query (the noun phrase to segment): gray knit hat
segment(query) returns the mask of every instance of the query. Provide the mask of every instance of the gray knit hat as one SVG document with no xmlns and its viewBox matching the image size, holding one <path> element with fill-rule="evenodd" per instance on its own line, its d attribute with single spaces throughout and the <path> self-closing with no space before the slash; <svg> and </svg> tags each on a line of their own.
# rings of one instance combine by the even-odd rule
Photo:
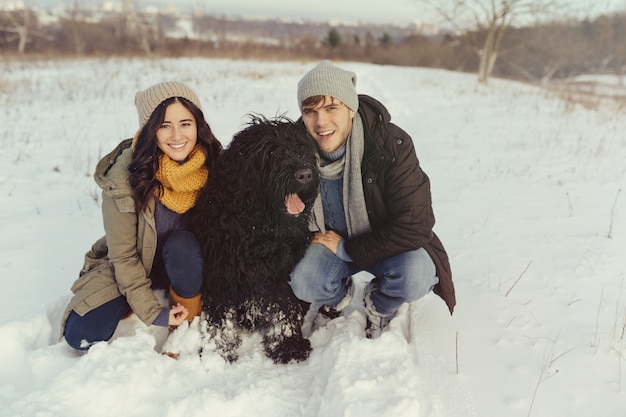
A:
<svg viewBox="0 0 626 417">
<path fill-rule="evenodd" d="M 144 126 L 156 108 L 165 100 L 172 97 L 181 97 L 187 99 L 199 108 L 201 108 L 200 100 L 194 91 L 184 84 L 178 82 L 171 81 L 160 83 L 152 86 L 142 91 L 137 92 L 135 98 L 135 104 L 137 108 L 140 128 Z"/>
<path fill-rule="evenodd" d="M 328 60 L 324 60 L 318 64 L 303 76 L 298 85 L 297 95 L 299 108 L 301 109 L 303 101 L 310 97 L 322 95 L 334 97 L 341 101 L 352 110 L 356 112 L 359 104 L 356 89 L 356 73 L 337 67 Z"/>
</svg>

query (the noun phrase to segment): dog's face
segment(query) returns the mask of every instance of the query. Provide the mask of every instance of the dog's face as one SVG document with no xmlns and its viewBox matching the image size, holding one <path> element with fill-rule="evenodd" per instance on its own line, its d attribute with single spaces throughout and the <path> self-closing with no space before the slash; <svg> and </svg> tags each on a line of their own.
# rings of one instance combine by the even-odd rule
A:
<svg viewBox="0 0 626 417">
<path fill-rule="evenodd" d="M 232 185 L 244 191 L 240 192 L 241 204 L 247 204 L 246 209 L 273 213 L 285 217 L 298 217 L 302 215 L 308 215 L 319 190 L 320 177 L 316 162 L 315 144 L 307 135 L 303 125 L 286 119 L 268 120 L 254 117 L 251 123 L 244 129 L 235 135 L 232 141 L 220 159 L 218 169 L 229 169 Z"/>
</svg>

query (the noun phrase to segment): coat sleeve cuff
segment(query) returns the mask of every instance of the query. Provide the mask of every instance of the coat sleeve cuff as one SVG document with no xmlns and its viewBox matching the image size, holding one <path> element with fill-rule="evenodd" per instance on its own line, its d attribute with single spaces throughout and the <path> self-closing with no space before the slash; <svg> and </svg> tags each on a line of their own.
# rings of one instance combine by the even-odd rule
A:
<svg viewBox="0 0 626 417">
<path fill-rule="evenodd" d="M 157 316 L 153 323 L 153 325 L 164 327 L 168 327 L 169 321 L 169 314 L 170 310 L 169 308 L 167 309 L 163 309 Z"/>
</svg>

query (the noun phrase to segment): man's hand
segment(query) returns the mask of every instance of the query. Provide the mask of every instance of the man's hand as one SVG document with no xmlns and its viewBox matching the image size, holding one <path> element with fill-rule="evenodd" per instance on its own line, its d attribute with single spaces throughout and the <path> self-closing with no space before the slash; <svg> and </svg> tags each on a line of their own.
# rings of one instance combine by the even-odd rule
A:
<svg viewBox="0 0 626 417">
<path fill-rule="evenodd" d="M 325 233 L 319 232 L 315 232 L 311 241 L 311 243 L 316 243 L 324 245 L 328 249 L 334 254 L 336 254 L 339 243 L 343 238 L 335 232 L 330 230 Z"/>
</svg>

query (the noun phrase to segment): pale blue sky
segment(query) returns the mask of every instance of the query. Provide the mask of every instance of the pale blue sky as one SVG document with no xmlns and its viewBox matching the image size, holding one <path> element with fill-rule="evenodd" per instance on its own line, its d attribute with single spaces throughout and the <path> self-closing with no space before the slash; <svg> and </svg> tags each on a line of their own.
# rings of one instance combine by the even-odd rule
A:
<svg viewBox="0 0 626 417">
<path fill-rule="evenodd" d="M 439 17 L 429 8 L 419 4 L 417 0 L 293 0 L 289 1 L 281 0 L 184 0 L 180 1 L 164 0 L 135 0 L 137 4 L 155 2 L 162 4 L 180 4 L 184 3 L 202 6 L 207 13 L 234 13 L 247 16 L 299 18 L 327 21 L 337 20 L 346 21 L 361 21 L 383 23 L 395 23 L 404 24 L 417 21 L 431 21 Z M 572 11 L 583 15 L 594 15 L 618 9 L 626 9 L 626 0 L 559 0 L 571 7 Z M 442 3 L 448 0 L 438 0 Z"/>
<path fill-rule="evenodd" d="M 179 8 L 193 6 L 202 7 L 207 13 L 218 14 L 233 14 L 249 17 L 267 17 L 306 18 L 317 21 L 357 21 L 381 23 L 394 23 L 402 25 L 417 21 L 431 21 L 437 17 L 431 10 L 422 6 L 415 0 L 314 0 L 302 1 L 294 0 L 288 1 L 280 0 L 133 0 L 136 6 L 158 5 L 162 7 L 169 4 L 175 5 Z M 626 0 L 560 0 L 569 5 L 573 14 L 575 9 L 579 15 L 596 15 L 607 11 L 626 10 Z M 72 4 L 77 0 L 22 0 L 28 4 L 45 4 L 49 5 Z M 103 0 L 78 0 L 79 4 L 101 4 Z"/>
</svg>

